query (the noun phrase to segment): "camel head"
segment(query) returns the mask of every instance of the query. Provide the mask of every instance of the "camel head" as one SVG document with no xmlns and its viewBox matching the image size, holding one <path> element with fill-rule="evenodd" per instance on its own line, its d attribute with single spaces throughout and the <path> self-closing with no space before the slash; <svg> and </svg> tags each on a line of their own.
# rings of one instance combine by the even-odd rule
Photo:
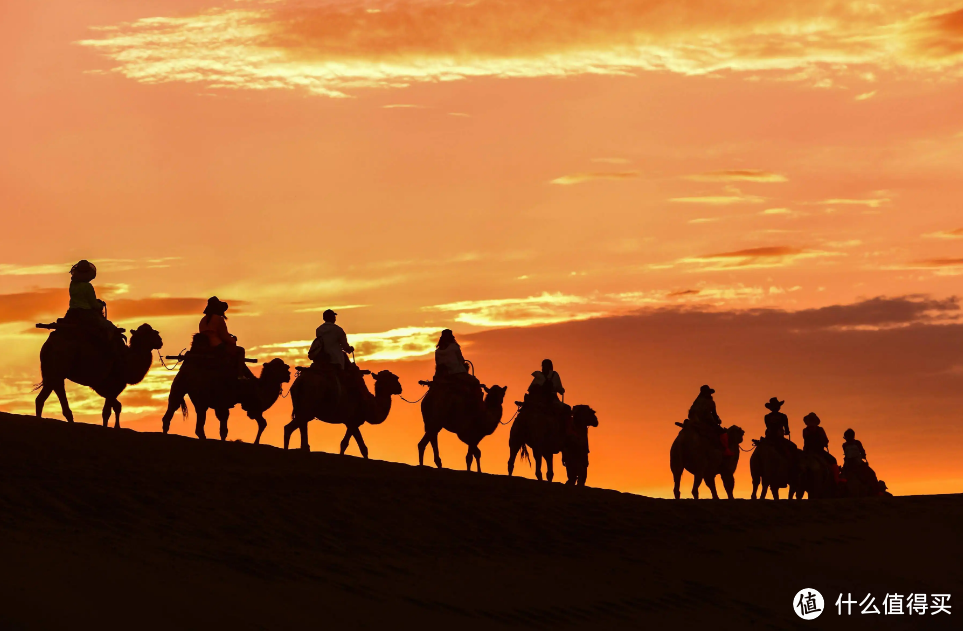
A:
<svg viewBox="0 0 963 631">
<path fill-rule="evenodd" d="M 375 382 L 375 393 L 378 394 L 398 395 L 402 394 L 402 387 L 399 378 L 394 374 L 387 370 L 384 370 L 372 375 Z"/>
<path fill-rule="evenodd" d="M 483 385 L 482 387 L 486 393 L 485 403 L 490 406 L 501 406 L 508 388 L 496 385 L 489 387 Z"/>
<path fill-rule="evenodd" d="M 727 431 L 729 437 L 728 442 L 730 447 L 739 445 L 743 442 L 745 433 L 743 429 L 737 426 L 733 425 L 728 428 Z"/>
<path fill-rule="evenodd" d="M 130 336 L 130 347 L 138 346 L 147 348 L 152 351 L 163 347 L 163 342 L 160 334 L 149 325 L 145 323 L 140 326 L 136 329 L 132 330 Z"/>
<path fill-rule="evenodd" d="M 269 383 L 281 385 L 280 384 L 291 382 L 291 371 L 289 366 L 279 358 L 274 358 L 263 365 L 259 379 L 264 380 Z"/>
<path fill-rule="evenodd" d="M 598 419 L 595 411 L 589 405 L 577 405 L 573 407 L 573 420 L 576 424 L 585 425 L 585 427 L 598 427 Z"/>
</svg>

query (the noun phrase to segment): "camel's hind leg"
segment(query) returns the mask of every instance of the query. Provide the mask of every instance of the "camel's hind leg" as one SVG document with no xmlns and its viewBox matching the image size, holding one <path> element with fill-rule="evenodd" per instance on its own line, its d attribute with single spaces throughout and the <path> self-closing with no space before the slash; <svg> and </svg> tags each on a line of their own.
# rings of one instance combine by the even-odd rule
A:
<svg viewBox="0 0 963 631">
<path fill-rule="evenodd" d="M 73 415 L 68 402 L 64 382 L 61 382 L 53 386 L 53 390 L 56 394 L 60 402 L 63 416 L 69 423 L 73 423 Z"/>
<path fill-rule="evenodd" d="M 777 500 L 781 499 L 779 497 L 779 488 L 774 486 L 771 489 L 773 497 L 773 499 Z"/>
<path fill-rule="evenodd" d="M 734 476 L 730 474 L 723 474 L 721 475 L 723 486 L 727 494 L 728 499 L 734 499 Z"/>
<path fill-rule="evenodd" d="M 549 453 L 545 458 L 547 467 L 546 470 L 546 477 L 548 482 L 552 482 L 554 477 L 554 454 Z"/>
<path fill-rule="evenodd" d="M 473 461 L 477 461 L 477 470 L 480 474 L 481 470 L 480 465 L 480 459 L 481 453 L 477 445 L 469 445 L 466 457 L 466 461 L 467 469 L 470 473 Z"/>
<path fill-rule="evenodd" d="M 121 428 L 119 419 L 122 408 L 122 405 L 119 400 L 115 399 L 112 403 L 112 407 L 115 415 L 115 423 L 114 427 L 117 429 Z"/>
<path fill-rule="evenodd" d="M 105 399 L 104 404 L 102 411 L 102 415 L 103 427 L 108 427 L 111 414 L 112 410 L 111 407 L 111 402 L 109 399 Z"/>
<path fill-rule="evenodd" d="M 195 404 L 195 414 L 197 418 L 195 429 L 195 434 L 198 439 L 206 440 L 205 428 L 207 409 L 209 408 Z"/>
<path fill-rule="evenodd" d="M 703 480 L 703 479 L 700 475 L 694 474 L 694 480 L 692 490 L 692 495 L 694 499 L 699 499 L 699 488 Z"/>
<path fill-rule="evenodd" d="M 481 468 L 480 464 L 481 452 L 478 446 L 476 444 L 473 449 L 476 465 L 476 469 L 478 473 L 481 473 Z"/>
<path fill-rule="evenodd" d="M 308 452 L 310 449 L 307 439 L 307 421 L 302 421 L 296 413 L 295 414 L 291 421 L 284 426 L 284 444 L 283 446 L 286 451 L 289 447 L 290 439 L 295 429 L 299 429 L 301 437 L 301 449 Z"/>
<path fill-rule="evenodd" d="M 753 489 L 752 490 L 751 499 L 757 499 L 757 494 L 760 483 L 760 477 L 753 475 L 752 480 Z"/>
<path fill-rule="evenodd" d="M 229 409 L 219 409 L 215 408 L 214 413 L 219 422 L 219 436 L 222 441 L 226 441 L 229 432 L 228 423 L 230 411 Z"/>
<path fill-rule="evenodd" d="M 522 442 L 514 440 L 510 437 L 509 445 L 510 447 L 510 457 L 508 463 L 508 475 L 511 477 L 513 473 L 515 461 L 518 453 L 522 446 Z"/>
<path fill-rule="evenodd" d="M 709 488 L 711 495 L 712 499 L 719 499 L 716 487 L 715 480 L 715 476 L 710 476 L 705 478 L 705 485 Z"/>
<path fill-rule="evenodd" d="M 267 425 L 266 419 L 264 419 L 263 415 L 257 415 L 259 416 L 255 419 L 258 425 L 258 431 L 255 439 L 253 444 L 259 444 L 260 439 Z"/>
<path fill-rule="evenodd" d="M 537 480 L 542 481 L 543 479 L 541 466 L 542 460 L 542 456 L 540 452 L 533 449 L 532 456 L 535 462 L 536 476 Z"/>
<path fill-rule="evenodd" d="M 351 432 L 351 436 L 353 436 L 361 452 L 362 456 L 366 459 L 368 459 L 368 449 L 363 439 L 362 435 L 360 431 L 360 427 L 355 427 Z"/>
<path fill-rule="evenodd" d="M 681 479 L 683 471 L 683 467 L 679 466 L 678 467 L 673 464 L 671 467 L 674 482 L 674 486 L 673 491 L 675 499 L 680 499 L 681 495 L 680 488 Z"/>
</svg>

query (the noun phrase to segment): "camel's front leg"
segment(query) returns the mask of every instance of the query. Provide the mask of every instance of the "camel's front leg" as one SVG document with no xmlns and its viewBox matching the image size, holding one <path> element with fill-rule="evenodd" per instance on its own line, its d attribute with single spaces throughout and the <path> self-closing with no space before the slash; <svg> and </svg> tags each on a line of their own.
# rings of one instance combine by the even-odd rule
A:
<svg viewBox="0 0 963 631">
<path fill-rule="evenodd" d="M 69 423 L 73 423 L 73 415 L 68 403 L 64 382 L 60 382 L 59 384 L 55 384 L 53 388 L 61 404 L 62 412 L 64 416 Z"/>
<path fill-rule="evenodd" d="M 267 425 L 266 419 L 264 419 L 263 415 L 259 414 L 256 420 L 258 427 L 258 431 L 255 439 L 253 444 L 259 444 L 260 439 Z"/>
<path fill-rule="evenodd" d="M 547 481 L 552 483 L 554 476 L 554 454 L 549 453 L 546 457 L 546 462 L 547 468 L 546 473 Z"/>
<path fill-rule="evenodd" d="M 362 456 L 366 459 L 368 459 L 368 449 L 364 441 L 360 431 L 360 427 L 355 427 L 351 432 L 351 436 L 353 436 L 361 452 Z"/>
<path fill-rule="evenodd" d="M 703 480 L 701 476 L 697 474 L 694 474 L 694 480 L 692 490 L 692 495 L 694 499 L 699 499 L 699 488 Z"/>
<path fill-rule="evenodd" d="M 476 469 L 478 473 L 481 473 L 480 460 L 481 456 L 481 452 L 477 444 L 473 449 L 475 457 L 476 465 Z"/>
<path fill-rule="evenodd" d="M 674 482 L 674 486 L 673 491 L 675 499 L 680 499 L 681 495 L 680 488 L 681 478 L 683 469 L 681 468 L 673 468 L 672 471 Z"/>
<path fill-rule="evenodd" d="M 230 411 L 228 408 L 219 409 L 215 408 L 214 413 L 219 422 L 219 436 L 222 441 L 226 441 L 229 431 L 228 423 Z"/>
<path fill-rule="evenodd" d="M 196 422 L 195 433 L 198 439 L 206 440 L 205 428 L 206 416 L 208 408 L 205 406 L 195 405 L 195 414 L 197 418 Z"/>
<path fill-rule="evenodd" d="M 118 399 L 114 399 L 112 406 L 115 416 L 115 423 L 114 427 L 117 429 L 121 428 L 119 419 L 122 408 L 122 405 Z"/>
<path fill-rule="evenodd" d="M 109 426 L 109 421 L 112 411 L 111 406 L 111 402 L 109 399 L 105 399 L 104 404 L 102 411 L 102 421 L 105 428 Z"/>
<path fill-rule="evenodd" d="M 727 494 L 728 499 L 734 499 L 734 476 L 731 474 L 722 474 L 722 482 L 725 490 Z"/>
<path fill-rule="evenodd" d="M 510 457 L 508 463 L 508 475 L 511 477 L 513 473 L 516 458 L 518 452 L 521 447 L 521 441 L 515 441 L 510 438 Z"/>
<path fill-rule="evenodd" d="M 53 390 L 51 386 L 46 383 L 43 383 L 40 392 L 36 398 L 35 404 L 36 408 L 36 414 L 37 418 L 42 418 L 43 409 L 46 401 Z"/>
<path fill-rule="evenodd" d="M 535 460 L 536 476 L 537 480 L 541 481 L 543 480 L 541 467 L 542 457 L 540 452 L 533 449 L 532 456 Z"/>
<path fill-rule="evenodd" d="M 710 491 L 712 499 L 719 499 L 716 487 L 715 480 L 715 476 L 710 476 L 705 478 L 705 482 Z"/>
<path fill-rule="evenodd" d="M 428 445 L 431 444 L 434 456 L 434 462 L 438 468 L 442 467 L 440 456 L 437 444 L 437 432 L 432 434 L 427 430 L 418 444 L 419 456 L 419 465 L 423 466 L 424 453 Z"/>
</svg>

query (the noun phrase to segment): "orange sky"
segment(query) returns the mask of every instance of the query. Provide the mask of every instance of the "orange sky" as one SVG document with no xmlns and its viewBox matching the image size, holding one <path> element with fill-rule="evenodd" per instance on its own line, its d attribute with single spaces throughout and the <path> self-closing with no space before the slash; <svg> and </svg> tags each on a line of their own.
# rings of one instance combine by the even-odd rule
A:
<svg viewBox="0 0 963 631">
<path fill-rule="evenodd" d="M 150 321 L 172 353 L 186 346 L 204 300 L 213 293 L 232 302 L 230 326 L 253 354 L 301 363 L 323 307 L 341 307 L 339 320 L 370 365 L 397 371 L 410 398 L 419 396 L 439 328 L 453 327 L 486 383 L 508 384 L 514 401 L 543 356 L 553 357 L 574 402 L 598 409 L 589 481 L 596 485 L 665 496 L 672 482 L 666 461 L 674 427 L 703 382 L 716 387 L 721 417 L 759 435 L 768 397 L 783 397 L 795 433 L 807 411 L 820 413 L 837 453 L 843 429 L 854 426 L 879 474 L 896 493 L 963 491 L 959 413 L 963 400 L 963 325 L 955 298 L 963 270 L 963 4 L 921 0 L 880 3 L 719 0 L 514 0 L 361 2 L 40 0 L 0 5 L 0 199 L 4 228 L 0 265 L 0 410 L 30 412 L 42 340 L 31 325 L 63 312 L 69 264 L 83 257 L 99 263 L 97 286 L 121 326 Z M 386 424 L 362 430 L 374 457 L 415 463 L 421 430 L 417 407 L 397 402 Z M 158 368 L 124 395 L 126 426 L 155 432 L 171 375 Z M 503 427 L 481 444 L 484 470 L 504 473 L 508 431 Z M 98 423 L 100 403 L 74 387 L 72 402 L 82 420 Z M 278 444 L 289 404 L 284 400 L 268 413 L 267 442 Z M 313 424 L 315 449 L 336 450 L 339 428 Z M 446 466 L 461 466 L 465 448 L 449 436 L 441 441 Z M 230 435 L 251 440 L 255 424 L 237 414 Z M 736 494 L 748 495 L 748 466 L 740 465 Z M 175 432 L 191 434 L 192 423 L 175 422 Z"/>
</svg>

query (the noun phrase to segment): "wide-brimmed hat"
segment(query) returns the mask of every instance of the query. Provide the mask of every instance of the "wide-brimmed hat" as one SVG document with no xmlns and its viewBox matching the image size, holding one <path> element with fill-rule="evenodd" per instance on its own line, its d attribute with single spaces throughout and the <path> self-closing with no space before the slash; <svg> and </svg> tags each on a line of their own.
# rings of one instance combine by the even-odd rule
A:
<svg viewBox="0 0 963 631">
<path fill-rule="evenodd" d="M 807 414 L 803 419 L 804 424 L 808 426 L 816 426 L 820 424 L 820 419 L 816 414 L 811 412 L 811 413 Z"/>
<path fill-rule="evenodd" d="M 71 267 L 70 272 L 72 278 L 82 282 L 88 282 L 94 279 L 96 276 L 97 271 L 95 266 L 87 260 L 82 260 Z"/>
<path fill-rule="evenodd" d="M 715 390 L 711 388 L 711 387 L 707 385 L 703 385 L 700 389 L 700 393 L 706 393 L 711 394 L 715 393 Z"/>
<path fill-rule="evenodd" d="M 224 315 L 229 306 L 227 302 L 222 301 L 215 296 L 213 296 L 208 299 L 207 305 L 204 310 L 204 313 L 210 315 Z"/>
<path fill-rule="evenodd" d="M 780 400 L 776 397 L 772 397 L 764 406 L 774 412 L 779 410 L 785 402 Z"/>
</svg>

